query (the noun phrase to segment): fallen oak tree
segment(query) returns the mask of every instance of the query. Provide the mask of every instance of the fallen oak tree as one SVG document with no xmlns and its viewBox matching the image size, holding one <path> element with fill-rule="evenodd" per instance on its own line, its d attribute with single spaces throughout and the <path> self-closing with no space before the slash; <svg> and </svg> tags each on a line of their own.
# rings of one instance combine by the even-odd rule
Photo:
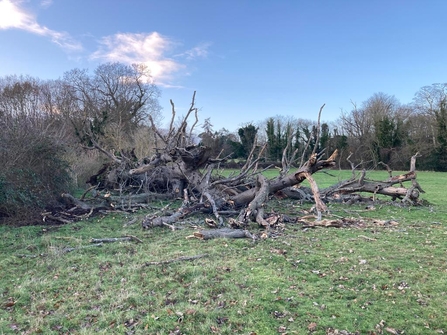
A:
<svg viewBox="0 0 447 335">
<path fill-rule="evenodd" d="M 295 173 L 283 174 L 272 180 L 267 180 L 258 167 L 265 145 L 261 148 L 255 143 L 246 162 L 237 175 L 225 177 L 215 175 L 215 168 L 225 158 L 211 157 L 209 148 L 194 143 L 192 133 L 198 121 L 194 93 L 190 107 L 178 127 L 173 126 L 176 113 L 174 104 L 171 100 L 172 116 L 168 131 L 162 132 L 149 117 L 156 145 L 155 154 L 137 161 L 133 150 L 121 151 L 119 155 L 112 151 L 105 150 L 90 132 L 90 127 L 86 127 L 83 138 L 90 137 L 91 147 L 86 148 L 90 150 L 96 149 L 110 159 L 98 172 L 89 179 L 89 183 L 95 183 L 90 188 L 93 198 L 81 201 L 68 194 L 62 196 L 71 207 L 70 212 L 112 210 L 131 211 L 142 207 L 156 199 L 184 199 L 182 206 L 175 212 L 169 215 L 154 216 L 146 217 L 143 221 L 143 227 L 170 225 L 191 214 L 197 212 L 212 214 L 220 227 L 225 225 L 223 214 L 239 212 L 237 220 L 242 226 L 253 220 L 266 228 L 270 223 L 264 219 L 264 206 L 270 195 L 280 190 L 298 184 L 307 179 L 312 183 L 311 175 L 317 171 L 335 166 L 336 152 L 326 160 L 321 159 L 314 151 L 308 161 L 301 166 Z M 323 202 L 319 201 L 318 210 L 324 212 L 326 208 Z M 193 125 L 188 130 L 187 121 L 194 117 Z M 283 164 L 291 164 L 290 160 L 283 159 Z M 284 165 L 283 172 L 291 167 Z M 314 198 L 319 199 L 315 193 Z M 318 190 L 315 184 L 314 190 Z"/>
<path fill-rule="evenodd" d="M 96 211 L 134 211 L 141 208 L 147 208 L 149 203 L 162 199 L 183 199 L 182 206 L 172 213 L 165 212 L 147 215 L 142 221 L 143 228 L 166 226 L 175 229 L 174 224 L 195 213 L 201 213 L 214 216 L 216 229 L 226 226 L 245 229 L 250 222 L 256 222 L 261 227 L 270 228 L 278 222 L 280 213 L 265 213 L 266 205 L 272 195 L 283 194 L 290 196 L 294 193 L 303 193 L 305 198 L 314 200 L 318 221 L 327 210 L 325 202 L 336 198 L 335 194 L 345 194 L 356 192 L 381 192 L 385 194 L 394 183 L 383 188 L 383 183 L 369 183 L 364 176 L 335 187 L 320 191 L 313 177 L 316 172 L 334 167 L 336 163 L 337 150 L 327 159 L 313 151 L 308 160 L 304 162 L 302 156 L 300 165 L 295 172 L 288 173 L 295 162 L 296 151 L 289 157 L 283 151 L 282 168 L 278 177 L 269 180 L 262 175 L 263 170 L 257 168 L 266 146 L 260 147 L 255 143 L 245 164 L 237 174 L 226 177 L 215 174 L 216 168 L 225 158 L 211 156 L 209 148 L 194 143 L 192 132 L 198 120 L 194 93 L 190 108 L 177 127 L 173 125 L 176 114 L 175 107 L 171 100 L 172 116 L 169 129 L 163 132 L 157 128 L 153 120 L 149 118 L 156 147 L 153 155 L 139 160 L 135 157 L 133 150 L 121 151 L 119 155 L 104 149 L 89 132 L 89 127 L 85 131 L 85 136 L 91 136 L 92 149 L 98 150 L 110 159 L 90 180 L 92 198 L 82 201 L 65 194 L 65 199 L 72 207 L 69 212 L 88 211 L 89 215 Z M 309 181 L 311 189 L 296 188 L 305 180 Z M 408 197 L 413 201 L 418 196 L 414 188 Z M 195 118 L 192 126 L 188 129 L 189 118 Z M 225 222 L 224 217 L 229 214 L 233 216 Z M 393 189 L 390 195 L 401 195 Z M 415 174 L 406 176 L 415 181 Z M 405 177 L 399 179 L 396 183 L 406 181 Z M 319 119 L 324 105 L 320 108 Z"/>
<path fill-rule="evenodd" d="M 246 226 L 250 221 L 257 222 L 260 226 L 267 227 L 270 225 L 264 218 L 264 204 L 268 201 L 268 197 L 278 191 L 299 184 L 310 177 L 314 173 L 323 169 L 335 166 L 335 160 L 337 151 L 326 160 L 318 160 L 316 153 L 300 168 L 295 172 L 280 178 L 269 181 L 261 175 L 257 175 L 257 185 L 235 195 L 227 196 L 218 193 L 217 190 L 213 190 L 213 194 L 218 194 L 221 196 L 216 199 L 211 199 L 219 209 L 236 208 L 242 208 L 237 221 L 240 226 Z M 188 201 L 184 201 L 182 206 L 176 212 L 169 216 L 151 217 L 142 221 L 143 228 L 147 228 L 157 226 L 161 226 L 165 223 L 172 224 L 192 213 L 205 209 L 210 214 L 212 206 L 210 202 L 198 202 L 192 205 Z M 326 205 L 320 200 L 316 202 L 319 211 L 326 211 Z M 217 210 L 216 218 L 220 219 L 219 210 Z M 319 199 L 318 193 L 314 193 L 314 198 Z M 316 185 L 313 179 L 309 181 Z"/>
</svg>

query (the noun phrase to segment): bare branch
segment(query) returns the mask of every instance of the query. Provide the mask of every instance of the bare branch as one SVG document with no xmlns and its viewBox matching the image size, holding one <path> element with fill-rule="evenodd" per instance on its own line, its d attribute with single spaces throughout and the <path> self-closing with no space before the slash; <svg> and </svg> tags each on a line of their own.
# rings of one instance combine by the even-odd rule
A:
<svg viewBox="0 0 447 335">
<path fill-rule="evenodd" d="M 173 123 L 174 123 L 175 118 L 176 114 L 174 102 L 173 102 L 171 98 L 170 103 L 172 108 L 171 113 L 172 111 L 171 118 L 169 129 L 169 133 L 168 137 L 172 137 L 171 136 L 174 131 Z"/>
<path fill-rule="evenodd" d="M 411 157 L 410 168 L 410 172 L 414 172 L 416 169 L 416 161 L 417 157 L 421 157 L 420 153 L 419 152 L 415 152 L 417 153 Z"/>
<path fill-rule="evenodd" d="M 195 121 L 191 127 L 190 129 L 189 136 L 189 140 L 192 144 L 191 140 L 192 142 L 192 133 L 194 129 L 198 122 L 198 110 L 199 109 L 195 108 Z"/>
<path fill-rule="evenodd" d="M 316 142 L 313 150 L 312 153 L 313 154 L 315 153 L 318 146 L 319 141 L 320 137 L 320 122 L 322 111 L 325 106 L 325 104 L 323 104 L 320 108 L 318 116 L 317 126 L 316 131 L 317 129 L 317 133 Z"/>
</svg>

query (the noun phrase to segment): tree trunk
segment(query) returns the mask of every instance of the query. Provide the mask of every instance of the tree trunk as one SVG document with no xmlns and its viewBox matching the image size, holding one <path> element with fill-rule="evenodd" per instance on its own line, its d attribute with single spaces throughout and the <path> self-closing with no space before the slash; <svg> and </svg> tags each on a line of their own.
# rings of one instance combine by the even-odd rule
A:
<svg viewBox="0 0 447 335">
<path fill-rule="evenodd" d="M 405 203 L 416 204 L 420 194 L 424 192 L 416 180 L 416 173 L 415 169 L 416 159 L 419 155 L 417 152 L 411 159 L 410 170 L 409 172 L 395 176 L 392 176 L 392 170 L 385 164 L 390 175 L 387 181 L 374 181 L 366 179 L 366 171 L 363 170 L 358 179 L 354 177 L 348 180 L 343 181 L 320 192 L 326 200 L 327 199 L 343 198 L 343 195 L 364 192 L 371 193 L 375 196 L 378 194 L 392 197 L 393 200 L 400 199 Z M 412 186 L 408 188 L 403 185 L 404 182 L 411 182 Z M 354 170 L 354 166 L 351 162 L 353 169 L 353 176 L 355 175 Z M 399 183 L 398 187 L 394 186 Z"/>
</svg>

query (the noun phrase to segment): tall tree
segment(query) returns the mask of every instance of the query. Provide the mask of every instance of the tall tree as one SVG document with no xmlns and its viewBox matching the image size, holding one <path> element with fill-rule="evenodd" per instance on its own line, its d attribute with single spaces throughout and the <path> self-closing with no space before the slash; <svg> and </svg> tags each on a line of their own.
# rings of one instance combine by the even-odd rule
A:
<svg viewBox="0 0 447 335">
<path fill-rule="evenodd" d="M 243 153 L 243 157 L 247 158 L 249 154 L 255 143 L 255 141 L 257 136 L 258 128 L 251 124 L 246 125 L 246 126 L 239 128 L 238 133 L 242 146 Z"/>
<path fill-rule="evenodd" d="M 417 91 L 413 99 L 415 107 L 422 113 L 427 113 L 431 114 L 438 110 L 441 102 L 447 100 L 447 83 L 435 83 L 435 84 L 424 86 Z"/>
<path fill-rule="evenodd" d="M 157 87 L 152 83 L 149 71 L 145 66 L 137 64 L 130 66 L 119 63 L 109 63 L 100 65 L 91 76 L 86 70 L 74 69 L 64 74 L 64 82 L 71 98 L 75 103 L 72 110 L 66 111 L 80 138 L 88 144 L 91 140 L 100 141 L 103 146 L 120 150 L 126 147 L 131 140 L 132 134 L 138 125 L 146 121 L 150 114 L 153 118 L 161 111 L 158 101 L 160 93 Z"/>
<path fill-rule="evenodd" d="M 280 161 L 283 148 L 282 141 L 283 143 L 282 134 L 281 135 L 282 129 L 279 119 L 269 118 L 266 125 L 267 144 L 268 144 L 267 148 L 267 152 L 268 160 L 273 161 Z"/>
<path fill-rule="evenodd" d="M 447 101 L 447 83 L 437 83 L 429 86 L 424 86 L 417 92 L 415 94 L 413 101 L 415 109 L 419 114 L 424 115 L 428 117 L 426 121 L 428 121 L 430 127 L 433 146 L 436 146 L 437 136 L 436 115 L 436 111 L 438 111 L 443 101 Z"/>
<path fill-rule="evenodd" d="M 198 136 L 201 140 L 200 145 L 206 146 L 210 151 L 211 156 L 216 157 L 225 157 L 230 156 L 233 158 L 237 158 L 242 155 L 241 150 L 242 146 L 235 135 L 230 133 L 227 129 L 223 128 L 218 131 L 213 131 L 213 126 L 210 121 L 210 118 L 207 118 L 202 126 L 203 130 Z"/>
<path fill-rule="evenodd" d="M 376 93 L 371 97 L 363 102 L 359 109 L 355 104 L 353 110 L 349 113 L 343 113 L 341 118 L 342 132 L 348 136 L 349 146 L 354 155 L 354 159 L 358 161 L 369 162 L 375 167 L 381 159 L 381 145 L 389 145 L 393 146 L 396 142 L 390 144 L 389 138 L 396 138 L 396 124 L 391 123 L 398 119 L 404 120 L 407 116 L 399 101 L 393 96 L 388 95 L 384 93 Z M 392 151 L 389 151 L 390 156 Z"/>
<path fill-rule="evenodd" d="M 436 166 L 437 170 L 442 171 L 447 171 L 447 100 L 442 100 L 440 104 L 439 109 L 434 111 L 435 112 L 437 127 L 437 145 L 435 150 Z"/>
<path fill-rule="evenodd" d="M 318 151 L 328 150 L 328 147 L 331 135 L 330 134 L 329 126 L 327 123 L 323 123 L 321 124 L 320 135 Z"/>
<path fill-rule="evenodd" d="M 412 141 L 411 145 L 425 157 L 431 157 L 431 159 L 422 160 L 421 164 L 427 164 L 424 168 L 428 169 L 443 170 L 443 136 L 443 124 L 445 104 L 447 100 L 447 83 L 437 83 L 431 85 L 422 87 L 415 95 L 413 101 L 413 107 L 415 112 L 411 119 L 412 123 L 412 133 L 411 135 Z"/>
</svg>

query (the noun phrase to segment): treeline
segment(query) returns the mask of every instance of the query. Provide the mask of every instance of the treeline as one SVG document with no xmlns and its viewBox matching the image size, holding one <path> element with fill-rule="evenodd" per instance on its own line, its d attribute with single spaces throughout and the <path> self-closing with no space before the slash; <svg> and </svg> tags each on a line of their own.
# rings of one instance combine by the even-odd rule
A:
<svg viewBox="0 0 447 335">
<path fill-rule="evenodd" d="M 208 119 L 203 132 L 200 136 L 204 145 L 212 147 L 216 156 L 222 148 L 225 154 L 233 153 L 233 157 L 246 158 L 254 142 L 261 146 L 266 143 L 266 148 L 263 153 L 264 161 L 272 163 L 280 163 L 284 156 L 294 157 L 298 165 L 301 158 L 313 151 L 330 154 L 337 148 L 340 154 L 339 167 L 350 169 L 350 163 L 346 160 L 350 155 L 350 161 L 366 169 L 384 168 L 384 163 L 396 170 L 405 170 L 409 168 L 410 158 L 418 151 L 422 157 L 418 161 L 418 170 L 447 171 L 447 84 L 435 84 L 421 88 L 415 95 L 413 103 L 402 105 L 395 97 L 382 93 L 374 94 L 359 106 L 354 105 L 351 111 L 341 113 L 340 118 L 332 123 L 322 122 L 318 125 L 316 121 L 280 116 L 271 117 L 261 122 L 248 124 L 238 129 L 237 136 L 225 130 L 213 131 Z"/>
<path fill-rule="evenodd" d="M 139 161 L 155 153 L 156 143 L 162 139 L 161 135 L 171 127 L 161 124 L 160 91 L 153 83 L 148 69 L 140 64 L 130 66 L 119 63 L 100 64 L 92 73 L 86 70 L 74 69 L 55 80 L 42 80 L 33 77 L 11 75 L 0 79 L 0 216 L 29 215 L 29 211 L 49 206 L 64 191 L 85 186 L 86 180 L 113 157 L 127 156 Z M 213 156 L 226 157 L 236 168 L 256 148 L 266 165 L 275 164 L 279 166 L 284 159 L 296 166 L 314 150 L 326 155 L 338 148 L 340 155 L 339 168 L 351 168 L 345 158 L 352 153 L 351 160 L 366 168 L 377 168 L 381 161 L 395 169 L 407 170 L 411 155 L 418 151 L 423 156 L 418 161 L 418 169 L 447 171 L 447 84 L 435 84 L 419 89 L 411 105 L 402 105 L 392 96 L 379 93 L 348 112 L 343 112 L 338 120 L 330 123 L 283 116 L 273 116 L 265 120 L 244 125 L 234 132 L 225 129 L 214 130 L 211 119 L 196 122 L 186 133 L 195 141 L 210 148 Z"/>
</svg>

